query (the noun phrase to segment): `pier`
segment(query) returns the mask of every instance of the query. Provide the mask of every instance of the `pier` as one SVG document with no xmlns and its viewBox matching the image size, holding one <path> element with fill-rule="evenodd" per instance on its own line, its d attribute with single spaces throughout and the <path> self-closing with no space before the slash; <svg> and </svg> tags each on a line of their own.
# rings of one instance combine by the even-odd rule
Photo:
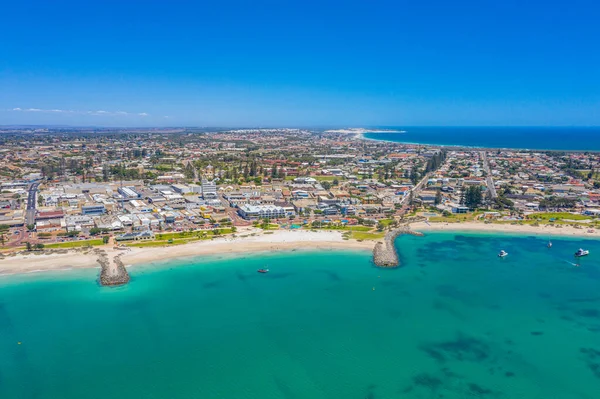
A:
<svg viewBox="0 0 600 399">
<path fill-rule="evenodd" d="M 383 242 L 377 242 L 373 250 L 373 260 L 376 266 L 384 268 L 392 268 L 399 267 L 400 265 L 398 254 L 394 245 L 394 242 L 397 237 L 403 234 L 407 234 L 419 236 L 423 236 L 423 233 L 412 231 L 408 225 L 389 231 L 385 236 Z"/>
</svg>

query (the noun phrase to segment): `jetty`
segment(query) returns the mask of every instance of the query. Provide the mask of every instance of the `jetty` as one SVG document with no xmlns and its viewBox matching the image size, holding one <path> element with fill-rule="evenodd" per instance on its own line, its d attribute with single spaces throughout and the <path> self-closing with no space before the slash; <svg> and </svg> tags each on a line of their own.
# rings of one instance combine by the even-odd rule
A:
<svg viewBox="0 0 600 399">
<path fill-rule="evenodd" d="M 395 229 L 391 230 L 386 233 L 383 242 L 377 242 L 373 250 L 373 261 L 376 266 L 384 268 L 392 268 L 399 267 L 400 265 L 399 257 L 394 244 L 395 239 L 400 235 L 407 234 L 419 236 L 423 236 L 423 233 L 417 232 L 410 229 L 409 224 Z"/>
<path fill-rule="evenodd" d="M 101 267 L 100 280 L 101 285 L 106 286 L 117 286 L 126 284 L 130 281 L 130 277 L 124 264 L 120 258 L 121 254 L 110 258 L 105 250 L 98 250 L 97 252 L 99 256 L 97 260 Z"/>
</svg>

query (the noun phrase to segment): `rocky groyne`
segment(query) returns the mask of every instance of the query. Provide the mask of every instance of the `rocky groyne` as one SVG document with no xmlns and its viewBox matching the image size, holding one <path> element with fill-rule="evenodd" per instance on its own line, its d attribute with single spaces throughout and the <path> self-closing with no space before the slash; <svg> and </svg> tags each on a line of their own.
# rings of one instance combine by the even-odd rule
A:
<svg viewBox="0 0 600 399">
<path fill-rule="evenodd" d="M 100 250 L 97 252 L 99 256 L 97 260 L 101 267 L 100 278 L 101 285 L 106 286 L 115 286 L 127 284 L 130 280 L 130 277 L 124 264 L 120 258 L 121 254 L 110 259 L 105 251 Z"/>
<path fill-rule="evenodd" d="M 394 243 L 395 239 L 402 234 L 407 234 L 419 236 L 423 236 L 423 233 L 412 231 L 408 225 L 389 231 L 385 236 L 383 242 L 377 242 L 373 250 L 373 261 L 376 266 L 386 268 L 392 268 L 400 266 L 399 258 Z"/>
</svg>

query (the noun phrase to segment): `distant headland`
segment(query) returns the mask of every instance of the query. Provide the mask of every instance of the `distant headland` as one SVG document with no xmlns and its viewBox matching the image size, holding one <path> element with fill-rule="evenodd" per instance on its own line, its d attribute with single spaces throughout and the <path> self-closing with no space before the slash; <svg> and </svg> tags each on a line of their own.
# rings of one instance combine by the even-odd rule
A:
<svg viewBox="0 0 600 399">
<path fill-rule="evenodd" d="M 406 131 L 402 130 L 380 129 L 375 129 L 355 128 L 348 128 L 344 129 L 325 130 L 324 133 L 332 133 L 353 134 L 376 133 L 380 134 L 383 133 L 406 133 Z"/>
</svg>

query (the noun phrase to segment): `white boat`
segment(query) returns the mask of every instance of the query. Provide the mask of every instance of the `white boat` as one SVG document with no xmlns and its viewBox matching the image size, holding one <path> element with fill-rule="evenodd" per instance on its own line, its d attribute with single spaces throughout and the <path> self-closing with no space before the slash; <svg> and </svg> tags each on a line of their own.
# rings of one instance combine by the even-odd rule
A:
<svg viewBox="0 0 600 399">
<path fill-rule="evenodd" d="M 584 250 L 580 248 L 574 255 L 576 257 L 581 257 L 589 255 L 589 250 Z"/>
<path fill-rule="evenodd" d="M 552 248 L 552 243 L 550 240 L 547 245 L 548 248 Z"/>
<path fill-rule="evenodd" d="M 507 256 L 509 254 L 506 251 L 502 250 L 498 253 L 498 257 L 501 257 L 502 258 Z"/>
</svg>

